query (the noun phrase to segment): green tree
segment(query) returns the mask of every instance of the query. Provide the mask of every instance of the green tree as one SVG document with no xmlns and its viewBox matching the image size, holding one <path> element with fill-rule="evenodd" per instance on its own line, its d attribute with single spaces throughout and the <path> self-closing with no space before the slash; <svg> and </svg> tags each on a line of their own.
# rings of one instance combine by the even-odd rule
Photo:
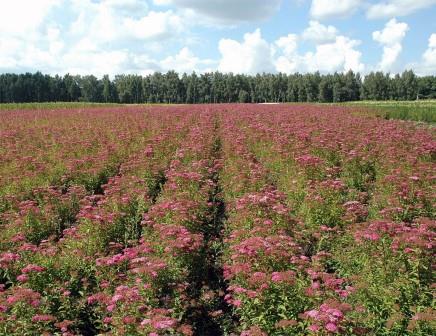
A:
<svg viewBox="0 0 436 336">
<path fill-rule="evenodd" d="M 329 102 L 333 102 L 333 80 L 332 76 L 328 75 L 327 76 L 323 76 L 319 84 L 319 91 L 318 100 L 321 102 L 325 103 Z"/>
<path fill-rule="evenodd" d="M 239 103 L 245 103 L 249 102 L 249 96 L 248 92 L 242 89 L 242 90 L 239 91 L 239 96 L 238 94 L 239 98 L 238 99 Z"/>
<path fill-rule="evenodd" d="M 417 98 L 418 94 L 418 81 L 417 77 L 413 71 L 411 70 L 407 70 L 402 73 L 401 77 L 402 87 L 403 88 L 402 95 L 400 98 L 403 100 L 414 100 Z"/>
</svg>

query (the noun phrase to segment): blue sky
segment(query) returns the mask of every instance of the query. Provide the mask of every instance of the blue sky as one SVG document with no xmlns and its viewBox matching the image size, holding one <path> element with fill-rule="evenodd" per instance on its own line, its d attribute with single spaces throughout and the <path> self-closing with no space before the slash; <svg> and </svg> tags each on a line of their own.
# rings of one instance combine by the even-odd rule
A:
<svg viewBox="0 0 436 336">
<path fill-rule="evenodd" d="M 279 72 L 290 73 L 319 71 L 323 73 L 352 70 L 364 73 L 377 70 L 395 73 L 411 68 L 421 75 L 436 74 L 436 0 L 189 0 L 0 0 L 0 73 L 36 71 L 53 74 L 93 74 L 97 75 L 127 73 L 147 74 L 155 71 L 202 72 L 217 70 L 236 73 Z"/>
</svg>

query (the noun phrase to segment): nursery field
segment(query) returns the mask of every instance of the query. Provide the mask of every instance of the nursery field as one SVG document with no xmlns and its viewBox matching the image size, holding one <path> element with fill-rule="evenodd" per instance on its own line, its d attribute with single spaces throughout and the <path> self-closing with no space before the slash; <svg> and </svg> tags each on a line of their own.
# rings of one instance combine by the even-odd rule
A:
<svg viewBox="0 0 436 336">
<path fill-rule="evenodd" d="M 434 125 L 436 122 L 436 100 L 403 101 L 360 101 L 343 103 L 346 105 L 353 106 L 357 108 L 360 107 L 358 113 L 367 113 L 386 119 L 390 119 L 409 120 L 428 123 Z"/>
<path fill-rule="evenodd" d="M 244 336 L 281 335 L 335 335 L 428 336 L 436 334 L 434 259 L 436 230 L 435 211 L 436 142 L 434 129 L 417 123 L 383 119 L 355 113 L 356 106 L 224 104 L 220 105 L 75 107 L 0 111 L 0 335 L 239 335 Z"/>
</svg>

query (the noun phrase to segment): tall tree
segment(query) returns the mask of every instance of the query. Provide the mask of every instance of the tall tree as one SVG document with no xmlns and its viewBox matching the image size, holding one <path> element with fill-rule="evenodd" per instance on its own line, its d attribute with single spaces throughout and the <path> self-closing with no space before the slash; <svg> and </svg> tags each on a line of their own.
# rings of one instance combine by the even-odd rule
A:
<svg viewBox="0 0 436 336">
<path fill-rule="evenodd" d="M 319 92 L 318 101 L 325 103 L 332 102 L 333 102 L 333 80 L 332 76 L 328 75 L 322 77 L 319 84 Z"/>
<path fill-rule="evenodd" d="M 417 77 L 412 70 L 407 70 L 402 73 L 401 77 L 402 85 L 404 89 L 402 99 L 405 100 L 414 100 L 417 98 L 418 94 L 418 82 Z"/>
</svg>

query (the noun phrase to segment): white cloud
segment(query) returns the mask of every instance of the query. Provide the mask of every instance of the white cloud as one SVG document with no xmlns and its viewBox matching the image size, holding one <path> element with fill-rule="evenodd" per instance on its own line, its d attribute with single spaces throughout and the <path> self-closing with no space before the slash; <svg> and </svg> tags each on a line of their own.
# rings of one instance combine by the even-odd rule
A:
<svg viewBox="0 0 436 336">
<path fill-rule="evenodd" d="M 74 4 L 73 8 L 77 15 L 77 18 L 71 26 L 71 33 L 77 36 L 81 36 L 85 35 L 97 44 L 101 44 L 111 42 L 125 41 L 130 39 L 151 40 L 157 40 L 168 39 L 176 36 L 184 30 L 184 24 L 181 18 L 170 10 L 163 12 L 149 11 L 145 2 L 138 0 L 108 0 L 97 3 L 90 0 L 73 0 Z"/>
<path fill-rule="evenodd" d="M 42 26 L 46 17 L 54 7 L 58 6 L 63 1 L 59 0 L 43 0 L 37 1 L 15 0 L 13 1 L 2 1 L 0 4 L 2 8 L 0 12 L 0 38 L 5 35 L 12 36 L 24 36 L 28 34 L 32 34 Z"/>
<path fill-rule="evenodd" d="M 48 27 L 46 36 L 48 41 L 48 49 L 50 53 L 51 54 L 56 55 L 60 53 L 61 53 L 65 46 L 65 44 L 61 36 L 61 31 L 59 28 L 55 27 Z"/>
<path fill-rule="evenodd" d="M 0 14 L 0 72 L 18 72 L 39 70 L 48 73 L 66 73 L 93 74 L 100 76 L 106 73 L 113 75 L 118 73 L 129 72 L 141 73 L 149 69 L 160 70 L 160 63 L 154 60 L 140 64 L 136 62 L 139 58 L 144 59 L 144 48 L 150 53 L 157 41 L 161 42 L 175 37 L 182 32 L 184 26 L 179 17 L 171 11 L 160 12 L 148 11 L 147 3 L 142 0 L 105 0 L 98 2 L 91 0 L 72 0 L 68 2 L 61 0 L 51 0 L 29 1 L 16 0 L 4 5 Z M 52 12 L 60 4 L 64 5 L 68 19 L 64 22 L 59 21 L 60 26 L 54 24 Z M 146 43 L 139 45 L 137 40 Z M 129 51 L 131 45 L 135 46 Z"/>
<path fill-rule="evenodd" d="M 95 3 L 89 0 L 73 0 L 73 7 L 75 12 L 77 13 L 76 20 L 71 24 L 70 31 L 75 36 L 80 37 L 85 36 L 93 41 L 97 44 L 109 42 L 121 37 L 122 33 L 118 28 L 121 26 L 120 21 L 121 17 L 116 15 L 116 11 L 106 3 Z"/>
<path fill-rule="evenodd" d="M 153 58 L 146 53 L 165 50 L 164 41 L 173 39 L 183 32 L 185 27 L 181 17 L 170 10 L 160 12 L 148 10 L 147 2 L 140 0 L 105 0 L 98 2 L 91 0 L 71 0 L 68 7 L 62 0 L 21 1 L 17 0 L 9 5 L 0 13 L 0 72 L 19 72 L 40 70 L 45 73 L 56 74 L 92 74 L 99 76 L 106 74 L 115 75 L 121 73 L 131 73 L 148 74 L 155 71 L 165 71 L 169 70 L 202 72 L 210 70 L 212 65 L 216 68 L 216 63 L 198 58 L 187 48 L 182 48 L 179 53 L 163 59 Z M 51 10 L 61 3 L 65 4 L 69 19 L 59 27 L 47 18 Z M 25 5 L 30 11 L 21 10 Z M 131 44 L 135 47 L 130 49 Z"/>
<path fill-rule="evenodd" d="M 275 41 L 275 45 L 280 49 L 281 49 L 284 55 L 288 57 L 290 57 L 296 53 L 298 44 L 298 36 L 295 34 L 288 34 L 287 36 L 281 37 L 277 40 Z"/>
<path fill-rule="evenodd" d="M 302 35 L 303 39 L 309 40 L 313 41 L 317 43 L 322 43 L 334 41 L 338 32 L 338 31 L 335 27 L 330 25 L 326 26 L 321 24 L 317 21 L 309 21 L 309 27 L 305 29 Z"/>
<path fill-rule="evenodd" d="M 383 46 L 383 55 L 381 60 L 378 66 L 380 70 L 387 71 L 391 71 L 397 60 L 402 50 L 402 42 L 409 28 L 407 24 L 401 22 L 397 22 L 396 19 L 391 19 L 385 26 L 382 31 L 375 31 L 372 35 L 373 39 Z"/>
<path fill-rule="evenodd" d="M 60 73 L 82 74 L 92 74 L 98 77 L 108 74 L 115 75 L 115 74 L 124 73 L 129 64 L 129 55 L 127 51 L 120 50 L 108 51 L 98 51 L 77 52 L 74 49 L 62 56 L 62 63 L 65 64 L 65 68 L 60 69 Z"/>
<path fill-rule="evenodd" d="M 96 50 L 78 51 L 74 49 L 62 56 L 61 60 L 64 65 L 57 73 L 85 74 L 92 74 L 98 77 L 108 74 L 113 78 L 116 74 L 134 74 L 147 75 L 157 71 L 162 72 L 170 69 L 164 69 L 158 60 L 153 59 L 149 55 L 142 53 L 134 53 L 124 49 L 120 50 L 107 51 L 103 50 Z"/>
<path fill-rule="evenodd" d="M 287 36 L 281 37 L 275 41 L 276 52 L 283 54 L 275 60 L 275 67 L 278 72 L 287 73 L 293 73 L 298 70 L 299 62 L 299 56 L 297 55 L 298 41 L 298 36 L 294 34 L 288 34 Z"/>
<path fill-rule="evenodd" d="M 433 63 L 436 65 L 436 33 L 432 33 L 429 39 L 428 46 L 428 48 L 424 54 L 423 57 L 426 62 Z"/>
<path fill-rule="evenodd" d="M 106 6 L 114 9 L 123 14 L 123 15 L 127 14 L 132 15 L 136 14 L 140 14 L 148 9 L 147 3 L 145 1 L 137 0 L 103 0 L 102 3 Z"/>
<path fill-rule="evenodd" d="M 153 3 L 158 6 L 166 6 L 171 4 L 172 2 L 172 0 L 153 0 Z"/>
<path fill-rule="evenodd" d="M 392 19 L 387 22 L 383 30 L 381 31 L 377 31 L 373 32 L 373 39 L 378 42 L 384 45 L 394 44 L 401 43 L 406 34 L 409 26 L 405 23 L 399 22 L 398 23 L 396 19 Z"/>
<path fill-rule="evenodd" d="M 143 75 L 148 75 L 155 72 L 162 72 L 163 70 L 158 62 L 146 54 L 132 54 L 130 58 L 131 60 L 128 68 L 122 73 L 127 73 Z"/>
<path fill-rule="evenodd" d="M 135 37 L 139 39 L 145 39 L 143 40 L 170 38 L 175 36 L 183 31 L 183 23 L 180 17 L 176 15 L 171 11 L 161 12 L 157 12 L 151 11 L 145 16 L 138 20 L 127 18 L 123 21 L 124 26 L 126 30 L 126 35 Z"/>
<path fill-rule="evenodd" d="M 375 19 L 388 17 L 388 18 L 408 15 L 422 9 L 428 8 L 436 4 L 436 0 L 390 0 L 370 5 L 367 11 L 367 17 L 371 19 Z"/>
<path fill-rule="evenodd" d="M 273 51 L 270 45 L 262 38 L 260 28 L 251 33 L 244 34 L 244 41 L 241 43 L 231 39 L 221 39 L 219 43 L 219 50 L 222 56 L 219 65 L 219 70 L 223 72 L 229 72 L 253 74 L 257 73 L 274 71 L 273 59 L 272 58 Z"/>
<path fill-rule="evenodd" d="M 53 10 L 62 3 L 62 0 L 46 0 L 36 1 L 16 0 L 14 1 L 2 1 L 0 4 L 2 9 L 0 12 L 0 71 L 20 72 L 23 71 L 32 71 L 36 68 L 42 70 L 50 68 L 50 64 L 55 61 L 64 46 L 60 36 L 60 31 L 48 18 Z"/>
<path fill-rule="evenodd" d="M 21 41 L 15 38 L 7 37 L 2 37 L 0 40 L 0 70 L 4 69 L 7 70 L 12 70 L 18 67 L 18 61 L 15 55 L 17 50 L 21 50 L 24 46 L 22 45 Z"/>
<path fill-rule="evenodd" d="M 201 73 L 213 70 L 212 66 L 216 68 L 216 62 L 208 59 L 201 59 L 197 57 L 186 47 L 182 48 L 176 55 L 169 56 L 161 60 L 155 59 L 146 54 L 137 53 L 133 53 L 126 50 L 102 51 L 97 49 L 87 49 L 88 45 L 88 41 L 83 40 L 81 44 L 77 46 L 61 57 L 61 62 L 67 65 L 66 68 L 60 69 L 58 73 L 66 73 L 93 74 L 99 77 L 105 74 L 109 74 L 113 76 L 117 74 L 127 73 L 147 75 L 156 71 L 163 72 L 174 70 L 180 73 L 196 71 L 197 73 Z"/>
<path fill-rule="evenodd" d="M 272 16 L 280 7 L 282 0 L 237 0 L 239 1 L 231 0 L 153 0 L 154 4 L 159 5 L 169 5 L 171 4 L 182 9 L 188 9 L 194 11 L 198 19 L 197 20 L 202 20 L 203 15 L 217 23 L 230 24 L 254 21 L 266 19 Z"/>
<path fill-rule="evenodd" d="M 42 70 L 41 71 L 51 72 L 58 62 L 58 59 L 65 48 L 65 44 L 62 39 L 60 29 L 54 25 L 45 25 L 44 29 L 42 26 L 27 36 L 20 36 L 13 34 L 4 34 L 4 32 L 0 32 L 0 71 L 16 72 Z"/>
<path fill-rule="evenodd" d="M 361 0 L 313 0 L 310 9 L 310 13 L 313 18 L 320 19 L 324 19 L 332 17 L 345 17 L 351 15 L 361 6 L 362 2 Z"/>
<path fill-rule="evenodd" d="M 299 38 L 296 34 L 291 34 L 281 37 L 271 44 L 264 40 L 259 29 L 254 32 L 245 34 L 243 42 L 228 39 L 220 41 L 219 48 L 222 55 L 219 68 L 222 72 L 246 73 L 250 74 L 262 72 L 279 72 L 286 73 L 319 71 L 324 73 L 337 71 L 344 72 L 350 70 L 363 72 L 365 68 L 361 60 L 362 53 L 356 49 L 360 42 L 344 36 L 336 36 L 332 42 L 318 44 L 314 52 L 308 52 L 304 54 L 298 54 L 298 42 Z"/>
<path fill-rule="evenodd" d="M 339 71 L 340 72 L 345 72 L 349 70 L 363 72 L 365 67 L 361 60 L 362 53 L 355 48 L 360 45 L 360 41 L 349 38 L 345 36 L 339 35 L 339 31 L 335 27 L 323 25 L 316 21 L 310 21 L 308 28 L 303 31 L 301 38 L 307 40 L 313 40 L 316 44 L 315 51 L 310 51 L 303 54 L 299 54 L 297 48 L 298 36 L 293 34 L 278 39 L 274 44 L 278 48 L 275 53 L 279 55 L 275 61 L 276 70 L 284 73 L 305 72 L 310 72 L 319 71 L 323 73 Z"/>
<path fill-rule="evenodd" d="M 360 41 L 351 39 L 344 36 L 337 36 L 334 42 L 318 45 L 315 52 L 308 52 L 303 56 L 306 71 L 311 72 L 317 71 L 324 72 L 331 72 L 338 71 L 345 72 L 349 70 L 352 70 L 356 72 L 362 72 L 365 68 L 363 63 L 361 63 L 361 59 L 362 53 L 355 48 L 360 44 Z"/>
<path fill-rule="evenodd" d="M 408 65 L 409 68 L 413 68 L 417 70 L 418 75 L 434 75 L 436 72 L 436 32 L 430 35 L 428 42 L 428 46 L 422 56 L 422 60 L 419 64 L 413 63 Z"/>
<path fill-rule="evenodd" d="M 288 74 L 292 74 L 298 72 L 304 72 L 304 69 L 301 68 L 300 62 L 301 60 L 297 57 L 289 58 L 284 56 L 280 56 L 275 62 L 275 66 L 277 71 L 281 73 Z"/>
<path fill-rule="evenodd" d="M 186 47 L 183 47 L 177 55 L 173 56 L 169 56 L 160 62 L 161 67 L 166 71 L 170 70 L 174 70 L 180 74 L 185 72 L 190 73 L 193 71 L 200 73 L 211 71 L 214 70 L 206 67 L 213 65 L 215 62 L 212 60 L 202 60 L 197 57 Z"/>
</svg>

